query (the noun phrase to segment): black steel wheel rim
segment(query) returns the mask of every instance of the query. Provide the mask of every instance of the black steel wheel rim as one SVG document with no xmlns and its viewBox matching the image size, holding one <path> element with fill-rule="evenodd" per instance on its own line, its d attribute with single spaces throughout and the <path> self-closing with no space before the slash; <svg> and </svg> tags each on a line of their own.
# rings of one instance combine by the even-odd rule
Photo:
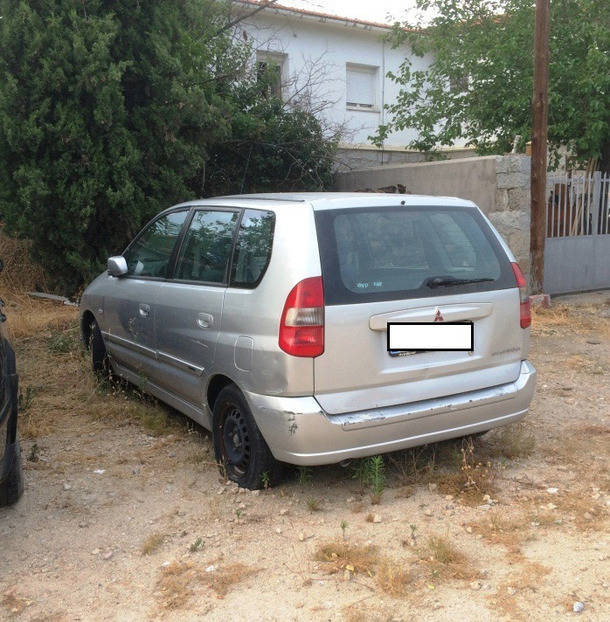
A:
<svg viewBox="0 0 610 622">
<path fill-rule="evenodd" d="M 246 473 L 250 462 L 251 449 L 249 436 L 245 418 L 240 409 L 233 405 L 228 405 L 223 423 L 222 432 L 222 442 L 227 469 L 238 475 L 242 475 Z"/>
</svg>

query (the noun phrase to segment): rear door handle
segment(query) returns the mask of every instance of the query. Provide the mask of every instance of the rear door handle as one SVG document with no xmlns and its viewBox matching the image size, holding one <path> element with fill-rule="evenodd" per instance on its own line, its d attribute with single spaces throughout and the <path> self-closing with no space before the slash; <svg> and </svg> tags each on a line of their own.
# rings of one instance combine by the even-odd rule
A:
<svg viewBox="0 0 610 622">
<path fill-rule="evenodd" d="M 139 313 L 140 317 L 145 318 L 149 318 L 151 309 L 150 305 L 141 303 L 140 305 L 139 303 Z"/>
<path fill-rule="evenodd" d="M 205 329 L 213 326 L 214 320 L 213 315 L 208 313 L 199 313 L 197 319 L 197 325 L 201 328 Z"/>
</svg>

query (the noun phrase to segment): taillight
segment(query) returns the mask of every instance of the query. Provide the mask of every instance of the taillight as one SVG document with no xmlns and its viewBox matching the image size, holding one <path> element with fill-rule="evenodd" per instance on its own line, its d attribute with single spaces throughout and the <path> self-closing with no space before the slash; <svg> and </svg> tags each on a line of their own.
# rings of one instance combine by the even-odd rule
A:
<svg viewBox="0 0 610 622">
<path fill-rule="evenodd" d="M 324 351 L 324 306 L 323 283 L 321 277 L 312 277 L 300 281 L 291 291 L 287 297 L 281 317 L 279 333 L 279 345 L 282 350 L 291 355 L 302 357 L 315 357 L 321 355 Z"/>
<path fill-rule="evenodd" d="M 519 288 L 520 300 L 520 324 L 521 328 L 528 328 L 531 324 L 531 316 L 530 301 L 527 287 L 527 283 L 518 263 L 514 262 L 511 265 L 516 279 L 517 287 Z"/>
</svg>

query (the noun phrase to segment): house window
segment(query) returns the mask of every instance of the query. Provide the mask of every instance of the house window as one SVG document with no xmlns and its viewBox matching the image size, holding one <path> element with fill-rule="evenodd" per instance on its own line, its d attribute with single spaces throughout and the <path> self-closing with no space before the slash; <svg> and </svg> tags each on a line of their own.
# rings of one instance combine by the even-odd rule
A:
<svg viewBox="0 0 610 622">
<path fill-rule="evenodd" d="M 286 54 L 267 52 L 258 52 L 256 61 L 257 81 L 262 82 L 264 81 L 267 87 L 267 93 L 269 96 L 282 98 L 282 85 L 285 68 Z"/>
<path fill-rule="evenodd" d="M 365 109 L 373 109 L 377 107 L 378 67 L 364 65 L 346 64 L 346 99 L 347 107 L 353 107 Z"/>
</svg>

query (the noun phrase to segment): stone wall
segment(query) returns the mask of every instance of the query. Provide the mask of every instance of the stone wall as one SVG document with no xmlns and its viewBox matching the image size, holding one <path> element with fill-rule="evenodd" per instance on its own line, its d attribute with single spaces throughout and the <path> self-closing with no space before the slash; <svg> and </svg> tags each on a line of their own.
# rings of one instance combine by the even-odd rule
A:
<svg viewBox="0 0 610 622">
<path fill-rule="evenodd" d="M 529 272 L 530 174 L 530 157 L 522 155 L 490 156 L 368 168 L 337 174 L 336 191 L 368 191 L 393 186 L 404 185 L 409 193 L 442 196 L 454 196 L 474 201 L 488 217 L 509 245 L 524 271 Z"/>
<path fill-rule="evenodd" d="M 529 274 L 530 264 L 530 254 L 529 250 L 530 234 L 530 156 L 520 155 L 509 155 L 507 156 L 496 156 L 496 176 L 495 199 L 493 209 L 487 213 L 488 217 L 506 241 L 517 259 L 524 273 Z"/>
</svg>

